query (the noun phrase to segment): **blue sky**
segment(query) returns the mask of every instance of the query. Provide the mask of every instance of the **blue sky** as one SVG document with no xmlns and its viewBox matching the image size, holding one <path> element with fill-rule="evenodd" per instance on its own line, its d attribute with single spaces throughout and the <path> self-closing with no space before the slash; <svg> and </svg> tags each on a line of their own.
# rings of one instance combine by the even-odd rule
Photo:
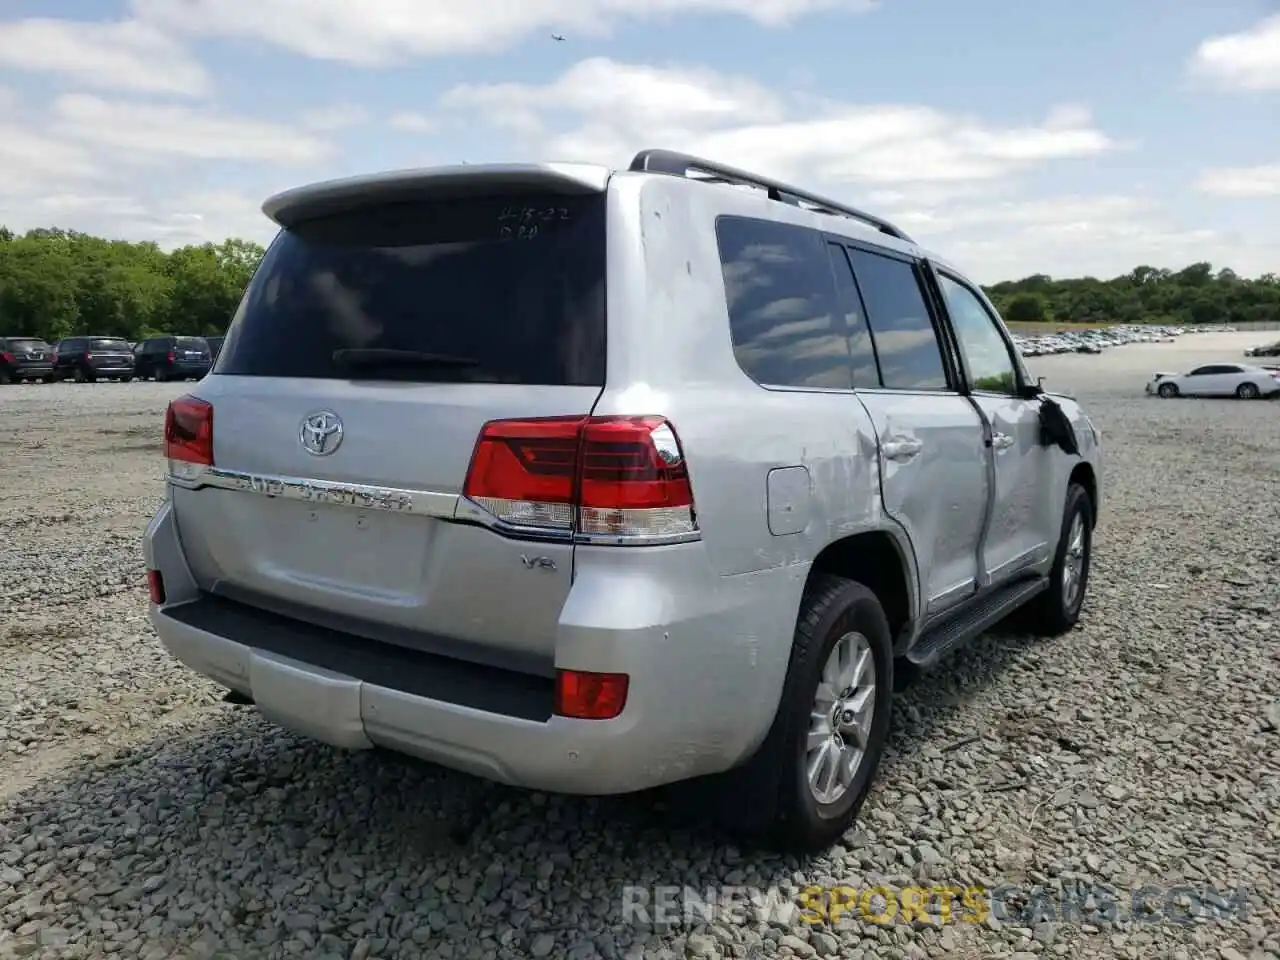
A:
<svg viewBox="0 0 1280 960">
<path fill-rule="evenodd" d="M 305 181 L 372 170 L 460 160 L 567 159 L 623 164 L 641 146 L 672 146 L 785 178 L 869 207 L 987 282 L 1030 274 L 1113 276 L 1142 263 L 1176 268 L 1202 258 L 1250 275 L 1280 270 L 1280 3 L 1251 0 L 1040 0 L 644 0 L 304 0 L 7 0 L 0 15 L 0 222 L 18 229 L 55 225 L 171 245 L 237 235 L 266 241 L 273 230 L 258 208 L 267 193 Z"/>
</svg>

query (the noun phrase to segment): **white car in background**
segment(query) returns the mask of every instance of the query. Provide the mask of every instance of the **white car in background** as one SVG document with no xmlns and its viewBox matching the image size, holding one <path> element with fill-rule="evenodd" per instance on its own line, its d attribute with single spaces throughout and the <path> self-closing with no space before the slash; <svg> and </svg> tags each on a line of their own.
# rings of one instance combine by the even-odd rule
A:
<svg viewBox="0 0 1280 960">
<path fill-rule="evenodd" d="M 1168 399 L 1180 396 L 1219 397 L 1235 396 L 1241 399 L 1255 399 L 1280 393 L 1280 373 L 1263 367 L 1232 363 L 1221 363 L 1201 366 L 1183 374 L 1156 373 L 1146 387 L 1146 392 Z"/>
</svg>

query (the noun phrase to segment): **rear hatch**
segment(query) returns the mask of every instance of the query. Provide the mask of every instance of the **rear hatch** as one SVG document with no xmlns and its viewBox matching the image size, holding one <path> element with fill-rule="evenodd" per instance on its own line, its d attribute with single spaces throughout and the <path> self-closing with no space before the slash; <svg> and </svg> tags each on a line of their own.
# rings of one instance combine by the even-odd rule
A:
<svg viewBox="0 0 1280 960">
<path fill-rule="evenodd" d="M 126 340 L 113 338 L 90 338 L 87 345 L 86 358 L 91 366 L 96 369 L 130 369 L 134 363 L 134 354 Z"/>
<path fill-rule="evenodd" d="M 211 364 L 211 354 L 208 344 L 203 338 L 195 337 L 177 337 L 175 342 L 174 355 L 175 362 L 197 366 Z"/>
<path fill-rule="evenodd" d="M 10 338 L 0 343 L 0 349 L 10 354 L 13 358 L 12 366 L 16 369 L 21 369 L 33 367 L 42 368 L 49 366 L 52 361 L 52 347 L 45 341 L 32 338 Z"/>
<path fill-rule="evenodd" d="M 173 499 L 184 548 L 201 588 L 290 615 L 407 645 L 538 672 L 552 671 L 556 628 L 572 578 L 572 545 L 509 540 L 485 527 L 449 520 L 483 424 L 494 419 L 589 414 L 602 391 L 605 371 L 605 198 L 600 189 L 548 178 L 496 196 L 503 183 L 459 197 L 431 182 L 436 195 L 389 204 L 350 204 L 282 230 L 246 291 L 211 373 L 195 391 L 213 406 L 213 455 L 217 470 L 235 473 L 241 488 L 175 489 Z"/>
</svg>

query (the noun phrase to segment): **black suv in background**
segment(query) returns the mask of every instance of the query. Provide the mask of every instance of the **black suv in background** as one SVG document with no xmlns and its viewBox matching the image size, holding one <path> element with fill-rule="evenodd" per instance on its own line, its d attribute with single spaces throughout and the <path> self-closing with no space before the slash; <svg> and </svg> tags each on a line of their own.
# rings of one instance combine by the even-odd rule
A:
<svg viewBox="0 0 1280 960">
<path fill-rule="evenodd" d="M 181 380 L 192 378 L 201 379 L 210 371 L 212 358 L 209 346 L 204 338 L 168 335 L 140 341 L 135 348 L 135 375 L 141 378 L 153 377 L 158 381 Z"/>
<path fill-rule="evenodd" d="M 78 336 L 59 341 L 54 349 L 53 378 L 59 380 L 70 377 L 77 382 L 91 382 L 101 379 L 111 379 L 128 382 L 134 375 L 134 355 L 125 338 L 98 336 Z"/>
<path fill-rule="evenodd" d="M 0 337 L 0 384 L 26 381 L 47 380 L 51 377 L 53 368 L 52 357 L 53 348 L 42 339 L 31 337 Z"/>
</svg>

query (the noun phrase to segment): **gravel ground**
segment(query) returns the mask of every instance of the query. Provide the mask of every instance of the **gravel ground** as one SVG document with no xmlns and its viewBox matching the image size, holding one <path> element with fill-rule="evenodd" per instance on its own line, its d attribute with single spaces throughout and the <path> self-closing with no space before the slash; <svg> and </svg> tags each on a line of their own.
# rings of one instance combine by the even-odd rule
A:
<svg viewBox="0 0 1280 960">
<path fill-rule="evenodd" d="M 1236 356 L 1259 336 L 1189 336 L 1172 345 L 1122 347 L 1097 357 L 1034 358 L 1033 370 L 1087 400 L 1107 443 L 1106 494 L 1089 600 L 1080 628 L 1052 642 L 994 634 L 967 648 L 899 697 L 892 746 L 857 828 L 828 856 L 806 862 L 740 849 L 646 798 L 593 801 L 528 794 L 397 758 L 339 752 L 275 730 L 169 659 L 147 626 L 139 534 L 160 500 L 160 411 L 182 385 L 36 385 L 0 391 L 0 957 L 562 957 L 683 956 L 998 957 L 1280 957 L 1280 655 L 1275 647 L 1280 557 L 1280 403 L 1145 399 L 1140 390 L 1151 372 Z M 1011 885 L 1054 893 L 1088 882 L 1117 890 L 1118 916 L 1063 916 L 1055 900 L 1033 918 L 1011 911 L 1001 923 L 811 925 L 778 917 L 654 926 L 623 917 L 623 888 L 632 885 L 749 885 L 791 893 L 810 884 L 869 884 Z M 1143 923 L 1129 916 L 1130 892 L 1147 885 L 1247 892 L 1244 914 L 1180 924 L 1160 914 Z"/>
</svg>

